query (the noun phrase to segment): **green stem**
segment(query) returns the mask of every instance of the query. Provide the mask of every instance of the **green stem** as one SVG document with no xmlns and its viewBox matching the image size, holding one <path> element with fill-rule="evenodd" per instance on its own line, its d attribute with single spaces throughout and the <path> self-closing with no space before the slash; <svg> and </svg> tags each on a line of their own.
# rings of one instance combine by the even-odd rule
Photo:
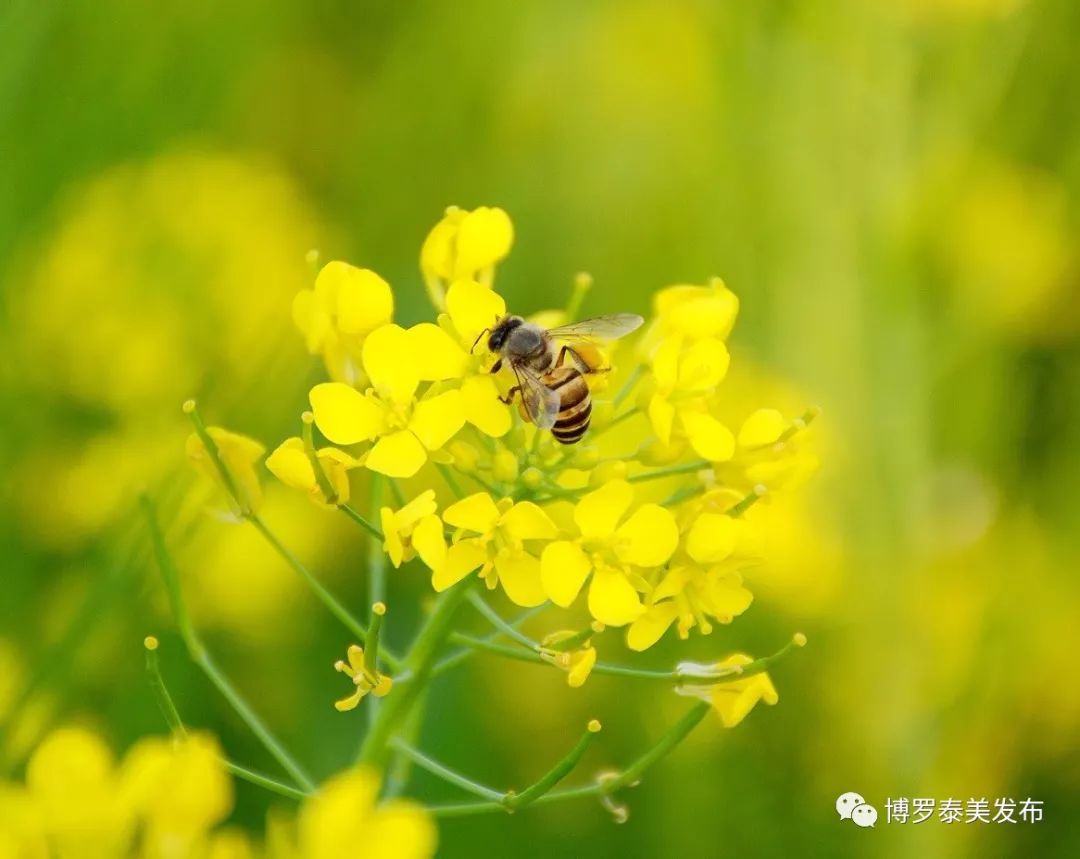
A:
<svg viewBox="0 0 1080 859">
<path fill-rule="evenodd" d="M 542 804 L 589 797 L 605 797 L 623 788 L 637 783 L 647 769 L 672 751 L 700 722 L 710 710 L 710 704 L 701 701 L 691 709 L 661 737 L 659 741 L 619 774 L 588 785 L 549 792 L 534 799 L 532 804 Z M 469 803 L 459 803 L 429 806 L 428 811 L 438 817 L 455 817 L 489 813 L 507 809 L 503 803 L 492 801 Z"/>
<path fill-rule="evenodd" d="M 618 407 L 631 393 L 644 374 L 645 370 L 644 365 L 637 365 L 631 373 L 613 399 L 613 406 Z"/>
<path fill-rule="evenodd" d="M 142 500 L 159 569 L 164 579 L 176 622 L 190 657 L 201 669 L 268 751 L 301 787 L 309 791 L 314 791 L 314 784 L 303 769 L 284 748 L 236 690 L 210 656 L 191 623 L 179 584 L 179 576 L 171 556 L 166 547 L 152 502 L 146 495 Z"/>
<path fill-rule="evenodd" d="M 353 511 L 355 518 L 368 524 L 368 529 L 377 540 L 370 541 L 368 547 L 369 587 L 369 602 L 372 606 L 371 623 L 375 620 L 374 606 L 379 603 L 384 603 L 386 599 L 386 558 L 382 544 L 384 538 L 377 528 L 369 524 Z M 377 515 L 382 503 L 382 490 L 384 481 L 378 474 L 372 473 L 371 482 L 371 500 L 370 509 L 373 515 Z"/>
<path fill-rule="evenodd" d="M 222 759 L 226 769 L 235 776 L 254 785 L 258 786 L 287 798 L 302 801 L 311 795 L 311 791 L 304 791 L 278 781 L 227 759 Z"/>
<path fill-rule="evenodd" d="M 432 613 L 418 634 L 404 660 L 404 666 L 410 673 L 409 683 L 400 683 L 384 700 L 382 708 L 374 720 L 361 748 L 360 762 L 375 764 L 380 769 L 385 767 L 390 751 L 390 741 L 403 725 L 420 693 L 427 685 L 439 651 L 448 638 L 454 615 L 473 583 L 473 579 L 468 578 L 441 594 Z"/>
<path fill-rule="evenodd" d="M 707 460 L 697 460 L 690 463 L 658 469 L 633 475 L 627 478 L 628 482 L 633 483 L 642 482 L 697 472 L 711 465 Z"/>
<path fill-rule="evenodd" d="M 460 484 L 455 477 L 451 468 L 447 464 L 438 463 L 437 468 L 453 494 L 458 498 L 464 498 L 465 494 Z"/>
<path fill-rule="evenodd" d="M 246 516 L 251 514 L 251 507 L 248 500 L 242 496 L 232 475 L 222 459 L 216 443 L 210 434 L 203 420 L 194 400 L 187 400 L 183 405 L 183 411 L 189 415 L 196 432 L 218 473 L 227 492 L 236 504 L 241 515 Z"/>
<path fill-rule="evenodd" d="M 538 649 L 538 644 L 530 639 L 509 623 L 504 620 L 495 610 L 490 607 L 483 597 L 472 590 L 467 596 L 468 602 L 493 626 L 507 636 L 532 649 Z"/>
<path fill-rule="evenodd" d="M 437 662 L 432 671 L 432 676 L 437 676 L 456 667 L 474 655 L 478 651 L 470 646 L 466 646 Z M 549 606 L 545 604 L 524 611 L 509 624 L 518 627 L 545 610 Z M 485 643 L 493 643 L 504 634 L 500 629 L 479 640 Z"/>
<path fill-rule="evenodd" d="M 385 538 L 380 529 L 348 504 L 339 504 L 338 508 L 356 523 L 366 530 L 372 537 L 381 541 Z"/>
<path fill-rule="evenodd" d="M 314 416 L 309 410 L 302 414 L 302 440 L 306 455 L 311 466 L 318 486 L 328 504 L 334 505 L 338 504 L 338 494 L 323 468 L 314 445 L 312 427 Z"/>
<path fill-rule="evenodd" d="M 506 793 L 502 803 L 510 810 L 517 810 L 535 802 L 547 793 L 577 766 L 600 728 L 599 722 L 593 722 L 568 754 L 557 763 L 535 783 L 518 794 Z"/>
<path fill-rule="evenodd" d="M 406 756 L 423 769 L 449 783 L 477 796 L 497 802 L 503 802 L 505 794 L 484 785 L 469 778 L 437 761 L 410 745 L 400 738 L 396 738 L 390 742 L 394 748 Z"/>
</svg>

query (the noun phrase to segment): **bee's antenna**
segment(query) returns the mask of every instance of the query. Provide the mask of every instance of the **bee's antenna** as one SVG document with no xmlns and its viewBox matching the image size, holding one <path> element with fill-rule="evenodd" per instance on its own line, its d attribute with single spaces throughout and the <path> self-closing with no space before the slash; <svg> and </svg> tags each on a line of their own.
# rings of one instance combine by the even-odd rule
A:
<svg viewBox="0 0 1080 859">
<path fill-rule="evenodd" d="M 484 328 L 480 333 L 472 345 L 470 349 L 470 354 L 472 354 L 476 346 L 480 341 L 484 335 L 490 332 L 490 328 Z"/>
</svg>

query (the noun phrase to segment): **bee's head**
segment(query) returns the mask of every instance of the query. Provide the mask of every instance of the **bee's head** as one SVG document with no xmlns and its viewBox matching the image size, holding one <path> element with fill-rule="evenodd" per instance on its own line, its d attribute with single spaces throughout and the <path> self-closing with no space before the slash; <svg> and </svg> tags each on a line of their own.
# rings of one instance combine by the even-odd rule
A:
<svg viewBox="0 0 1080 859">
<path fill-rule="evenodd" d="M 503 348 L 510 333 L 514 329 L 523 324 L 523 320 L 520 316 L 507 315 L 497 322 L 496 326 L 492 329 L 487 342 L 488 349 L 492 352 L 500 352 Z"/>
</svg>

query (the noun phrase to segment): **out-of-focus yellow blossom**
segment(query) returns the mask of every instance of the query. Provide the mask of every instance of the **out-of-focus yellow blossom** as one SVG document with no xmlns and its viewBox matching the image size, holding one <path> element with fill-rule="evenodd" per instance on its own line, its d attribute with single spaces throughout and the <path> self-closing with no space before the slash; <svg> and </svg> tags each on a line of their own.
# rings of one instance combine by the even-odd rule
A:
<svg viewBox="0 0 1080 859">
<path fill-rule="evenodd" d="M 379 804 L 379 780 L 375 773 L 364 767 L 334 776 L 322 785 L 318 793 L 307 800 L 301 810 L 298 823 L 299 849 L 297 859 L 340 859 L 345 856 L 360 859 L 429 859 L 434 855 L 437 844 L 437 830 L 429 814 L 419 805 L 409 800 L 393 799 Z"/>
<path fill-rule="evenodd" d="M 580 634 L 572 630 L 562 630 L 546 635 L 542 641 L 541 656 L 567 673 L 567 682 L 570 687 L 577 688 L 583 686 L 597 661 L 597 653 L 591 642 L 591 638 L 585 638 L 582 642 Z"/>
<path fill-rule="evenodd" d="M 813 408 L 803 416 L 789 422 L 779 411 L 772 409 L 761 409 L 751 414 L 743 423 L 738 434 L 738 454 L 732 461 L 718 466 L 717 475 L 730 487 L 745 491 L 755 486 L 764 486 L 770 493 L 782 489 L 793 489 L 801 485 L 817 470 L 819 463 L 817 456 L 806 448 L 807 423 L 816 416 L 817 410 Z"/>
<path fill-rule="evenodd" d="M 72 727 L 55 730 L 35 750 L 27 766 L 25 787 L 0 787 L 0 823 L 11 810 L 18 810 L 19 831 L 0 825 L 0 847 L 5 836 L 17 835 L 15 856 L 56 856 L 62 859 L 104 859 L 132 855 L 154 859 L 203 855 L 210 844 L 211 829 L 228 815 L 233 805 L 232 784 L 215 741 L 204 735 L 190 735 L 180 739 L 148 738 L 135 745 L 118 766 L 103 739 L 86 729 Z M 37 851 L 46 841 L 50 848 L 45 854 Z"/>
<path fill-rule="evenodd" d="M 214 426 L 209 426 L 207 432 L 216 445 L 220 459 L 232 478 L 244 509 L 256 512 L 261 505 L 263 497 L 256 466 L 265 452 L 265 447 L 259 442 L 249 437 Z M 228 493 L 228 489 L 210 453 L 197 433 L 192 433 L 187 437 L 186 448 L 187 456 L 197 469 L 222 487 Z M 230 496 L 230 506 L 237 502 Z"/>
<path fill-rule="evenodd" d="M 292 437 L 281 443 L 266 460 L 266 467 L 280 480 L 288 486 L 308 493 L 313 501 L 325 505 L 329 503 L 320 485 L 302 439 L 298 437 Z M 334 447 L 326 447 L 317 451 L 316 455 L 320 466 L 336 495 L 335 504 L 346 504 L 350 497 L 350 487 L 348 471 L 361 465 L 361 461 Z"/>
<path fill-rule="evenodd" d="M 364 441 L 376 442 L 363 461 L 369 469 L 393 477 L 411 477 L 424 465 L 430 453 L 439 450 L 460 430 L 465 421 L 461 393 L 455 389 L 429 395 L 417 402 L 415 395 L 421 379 L 418 354 L 408 332 L 395 325 L 385 325 L 369 335 L 363 346 L 363 365 L 374 387 L 363 394 L 342 383 L 322 383 L 312 388 L 309 397 L 317 426 L 326 437 L 337 444 L 353 444 Z"/>
<path fill-rule="evenodd" d="M 579 532 L 577 539 L 555 541 L 545 548 L 541 561 L 543 590 L 555 604 L 566 607 L 572 604 L 591 572 L 588 603 L 592 617 L 605 624 L 620 627 L 637 619 L 644 609 L 638 593 L 651 589 L 643 574 L 668 562 L 679 543 L 679 529 L 671 512 L 657 504 L 642 504 L 630 513 L 634 500 L 634 491 L 627 481 L 616 480 L 583 496 L 574 507 L 573 520 Z"/>
<path fill-rule="evenodd" d="M 421 250 L 420 266 L 429 295 L 434 305 L 441 311 L 445 306 L 447 285 L 460 280 L 476 280 L 490 287 L 494 275 L 494 266 L 508 255 L 514 239 L 513 225 L 507 213 L 500 208 L 480 207 L 470 211 L 451 206 L 425 239 Z"/>
<path fill-rule="evenodd" d="M 645 391 L 648 418 L 659 441 L 665 446 L 684 438 L 698 455 L 715 462 L 727 461 L 735 453 L 735 440 L 730 430 L 709 411 L 708 400 L 727 373 L 730 357 L 725 342 L 738 313 L 738 299 L 717 279 L 706 286 L 678 285 L 661 290 L 654 299 L 655 319 L 643 338 L 641 347 L 649 357 L 653 385 Z"/>
<path fill-rule="evenodd" d="M 384 506 L 380 511 L 380 523 L 384 538 L 383 548 L 396 568 L 419 553 L 427 557 L 438 557 L 443 543 L 443 525 L 436 513 L 437 507 L 434 490 L 428 489 L 396 511 Z"/>
<path fill-rule="evenodd" d="M 193 855 L 211 828 L 226 818 L 233 806 L 233 784 L 222 762 L 222 752 L 216 741 L 207 735 L 192 734 L 178 740 L 155 737 L 143 739 L 130 749 L 124 760 L 125 788 L 142 823 L 144 852 L 147 857 L 167 857 Z"/>
<path fill-rule="evenodd" d="M 745 718 L 759 701 L 775 706 L 780 697 L 767 673 L 762 672 L 746 677 L 738 678 L 738 669 L 754 660 L 744 653 L 736 653 L 711 666 L 695 666 L 685 663 L 679 666 L 679 671 L 685 675 L 695 673 L 695 668 L 704 673 L 716 672 L 720 673 L 729 672 L 729 676 L 712 685 L 698 684 L 684 684 L 676 689 L 679 694 L 694 696 L 710 702 L 718 714 L 724 727 L 729 728 L 736 726 Z"/>
<path fill-rule="evenodd" d="M 293 320 L 303 334 L 308 351 L 322 356 L 328 373 L 333 380 L 355 385 L 362 381 L 361 350 L 365 337 L 377 328 L 392 321 L 394 309 L 394 296 L 389 284 L 373 271 L 358 268 L 341 261 L 331 261 L 322 268 L 316 278 L 314 288 L 297 293 L 293 303 Z"/>
<path fill-rule="evenodd" d="M 351 645 L 347 652 L 347 661 L 338 660 L 334 665 L 335 670 L 343 673 L 351 678 L 356 688 L 352 694 L 335 702 L 334 706 L 338 711 L 343 712 L 355 709 L 366 695 L 371 693 L 378 697 L 383 697 L 391 691 L 393 683 L 389 676 L 381 674 L 374 665 L 366 665 L 364 649 L 357 645 Z"/>
<path fill-rule="evenodd" d="M 497 504 L 488 493 L 480 492 L 465 498 L 447 508 L 442 519 L 456 530 L 449 546 L 440 538 L 439 544 L 421 550 L 421 556 L 433 571 L 432 584 L 437 591 L 443 591 L 465 578 L 468 574 L 479 568 L 479 574 L 491 590 L 500 584 L 513 603 L 525 608 L 542 604 L 546 598 L 541 582 L 540 561 L 526 544 L 554 539 L 558 533 L 556 525 L 540 507 L 530 502 L 517 502 L 504 498 Z"/>
</svg>

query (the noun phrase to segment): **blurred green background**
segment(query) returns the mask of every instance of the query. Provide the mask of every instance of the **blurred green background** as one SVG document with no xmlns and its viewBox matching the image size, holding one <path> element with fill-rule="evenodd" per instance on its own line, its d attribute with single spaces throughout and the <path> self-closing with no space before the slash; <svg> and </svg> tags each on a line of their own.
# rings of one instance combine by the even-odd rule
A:
<svg viewBox="0 0 1080 859">
<path fill-rule="evenodd" d="M 650 651 L 658 665 L 742 649 L 763 654 L 801 628 L 812 645 L 773 673 L 782 700 L 729 733 L 708 722 L 630 796 L 630 822 L 618 827 L 598 804 L 547 806 L 520 815 L 443 821 L 441 856 L 1074 856 L 1080 854 L 1080 688 L 1077 684 L 1080 365 L 1080 65 L 1074 52 L 1080 9 L 1072 0 L 841 0 L 837 2 L 347 3 L 5 0 L 0 6 L 0 242 L 3 420 L 0 424 L 0 768 L 18 775 L 28 748 L 48 725 L 77 718 L 99 727 L 117 749 L 163 727 L 142 672 L 141 636 L 159 631 L 166 674 L 186 721 L 215 730 L 235 758 L 270 770 L 266 756 L 181 652 L 133 506 L 144 486 L 161 496 L 199 624 L 241 687 L 302 758 L 326 775 L 354 749 L 363 716 L 330 708 L 343 689 L 330 667 L 348 642 L 253 533 L 206 519 L 183 461 L 182 399 L 197 394 L 209 419 L 272 443 L 294 432 L 306 388 L 321 372 L 288 319 L 291 296 L 311 283 L 307 249 L 376 269 L 394 285 L 405 323 L 427 315 L 417 265 L 419 243 L 446 205 L 501 205 L 514 217 L 518 240 L 498 279 L 511 307 L 527 312 L 561 301 L 578 269 L 596 278 L 585 311 L 646 310 L 652 289 L 720 274 L 743 301 L 733 347 L 732 397 L 794 413 L 819 403 L 822 471 L 802 495 L 773 509 L 777 525 L 770 562 L 752 577 L 753 609 L 709 638 Z M 573 692 L 556 673 L 479 659 L 438 687 L 423 746 L 496 785 L 533 779 L 592 715 L 607 726 L 587 763 L 594 770 L 626 760 L 686 706 L 681 699 L 599 677 Z M 272 486 L 267 516 L 290 545 L 355 605 L 363 599 L 364 537 Z M 1047 818 L 1037 825 L 883 825 L 886 796 L 1041 798 Z M 838 822 L 832 804 L 846 790 L 859 791 L 883 813 L 874 831 Z M 426 575 L 406 569 L 391 584 L 398 620 L 427 593 Z M 235 820 L 261 829 L 268 796 L 241 783 Z M 417 775 L 414 790 L 448 800 L 446 788 Z"/>
</svg>

